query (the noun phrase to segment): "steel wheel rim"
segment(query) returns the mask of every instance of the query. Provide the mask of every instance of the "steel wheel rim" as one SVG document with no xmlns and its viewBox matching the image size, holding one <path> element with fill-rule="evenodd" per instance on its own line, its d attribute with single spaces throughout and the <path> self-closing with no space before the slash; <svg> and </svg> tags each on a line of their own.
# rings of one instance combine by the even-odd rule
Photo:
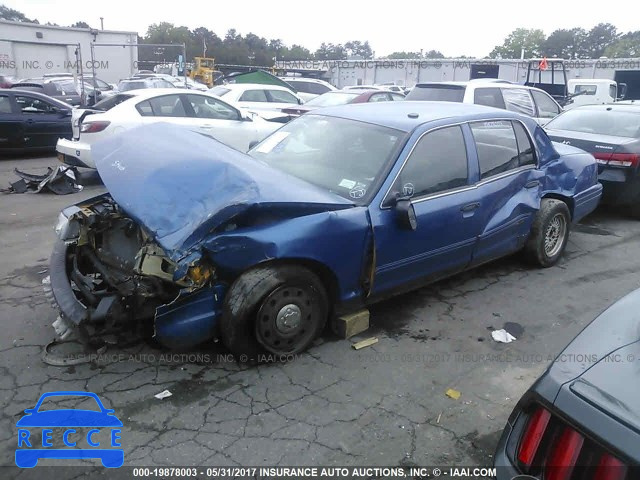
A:
<svg viewBox="0 0 640 480">
<path fill-rule="evenodd" d="M 567 228 L 567 224 L 564 214 L 558 213 L 553 216 L 549 223 L 545 232 L 544 245 L 545 254 L 549 257 L 554 257 L 560 252 L 563 246 Z"/>
<path fill-rule="evenodd" d="M 268 295 L 261 306 L 256 319 L 256 337 L 260 344 L 271 353 L 280 354 L 287 354 L 299 351 L 307 345 L 314 335 L 319 316 L 317 301 L 311 289 L 307 287 L 291 286 L 281 286 Z"/>
</svg>

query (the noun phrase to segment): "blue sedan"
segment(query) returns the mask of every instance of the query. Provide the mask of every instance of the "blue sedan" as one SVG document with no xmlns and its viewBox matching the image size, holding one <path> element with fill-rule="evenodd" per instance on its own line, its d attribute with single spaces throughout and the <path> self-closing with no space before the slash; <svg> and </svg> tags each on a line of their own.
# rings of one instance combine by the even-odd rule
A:
<svg viewBox="0 0 640 480">
<path fill-rule="evenodd" d="M 51 258 L 49 293 L 62 311 L 55 328 L 63 334 L 80 326 L 99 331 L 102 323 L 130 329 L 145 320 L 153 321 L 156 340 L 170 348 L 187 348 L 217 336 L 242 360 L 266 353 L 279 355 L 303 352 L 335 315 L 357 311 L 376 301 L 521 250 L 527 259 L 545 268 L 556 264 L 565 249 L 571 225 L 595 209 L 602 193 L 594 157 L 576 148 L 552 143 L 535 121 L 517 114 L 481 106 L 432 102 L 390 102 L 336 107 L 315 111 L 288 123 L 245 154 L 189 130 L 158 124 L 130 131 L 95 145 L 96 166 L 110 193 L 63 210 L 56 227 L 59 238 Z"/>
</svg>

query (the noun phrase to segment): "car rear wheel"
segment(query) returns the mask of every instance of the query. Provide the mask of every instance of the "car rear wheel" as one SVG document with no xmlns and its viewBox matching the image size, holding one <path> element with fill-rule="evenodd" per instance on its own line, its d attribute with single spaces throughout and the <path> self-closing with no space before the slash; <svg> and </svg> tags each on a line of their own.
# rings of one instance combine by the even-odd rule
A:
<svg viewBox="0 0 640 480">
<path fill-rule="evenodd" d="M 258 363 L 260 354 L 266 354 L 267 359 L 275 359 L 303 352 L 320 333 L 326 324 L 328 313 L 328 300 L 325 288 L 319 278 L 311 271 L 303 267 L 289 265 L 258 267 L 241 275 L 231 286 L 226 298 L 221 323 L 221 336 L 224 344 L 241 362 Z"/>
<path fill-rule="evenodd" d="M 539 210 L 533 223 L 530 235 L 524 247 L 524 252 L 527 259 L 536 264 L 543 267 L 550 267 L 556 264 L 564 251 L 568 240 L 570 228 L 570 213 L 566 203 L 555 199 L 543 199 Z"/>
</svg>

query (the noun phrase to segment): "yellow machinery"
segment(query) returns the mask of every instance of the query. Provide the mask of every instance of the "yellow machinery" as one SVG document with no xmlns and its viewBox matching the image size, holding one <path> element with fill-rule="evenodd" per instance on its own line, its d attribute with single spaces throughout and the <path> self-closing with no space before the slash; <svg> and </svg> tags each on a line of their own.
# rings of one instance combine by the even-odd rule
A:
<svg viewBox="0 0 640 480">
<path fill-rule="evenodd" d="M 210 88 L 214 86 L 214 58 L 198 57 L 194 57 L 194 63 L 193 67 L 189 73 L 189 77 L 195 81 L 205 84 Z"/>
</svg>

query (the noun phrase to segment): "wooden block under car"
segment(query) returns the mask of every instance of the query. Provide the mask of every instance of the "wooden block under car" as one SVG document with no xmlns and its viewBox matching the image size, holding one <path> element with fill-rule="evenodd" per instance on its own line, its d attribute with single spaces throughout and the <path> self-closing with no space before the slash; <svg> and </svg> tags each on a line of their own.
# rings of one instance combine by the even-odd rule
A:
<svg viewBox="0 0 640 480">
<path fill-rule="evenodd" d="M 342 338 L 346 339 L 363 332 L 369 328 L 369 309 L 365 309 L 354 313 L 338 317 L 335 321 L 334 326 L 335 333 Z"/>
</svg>

